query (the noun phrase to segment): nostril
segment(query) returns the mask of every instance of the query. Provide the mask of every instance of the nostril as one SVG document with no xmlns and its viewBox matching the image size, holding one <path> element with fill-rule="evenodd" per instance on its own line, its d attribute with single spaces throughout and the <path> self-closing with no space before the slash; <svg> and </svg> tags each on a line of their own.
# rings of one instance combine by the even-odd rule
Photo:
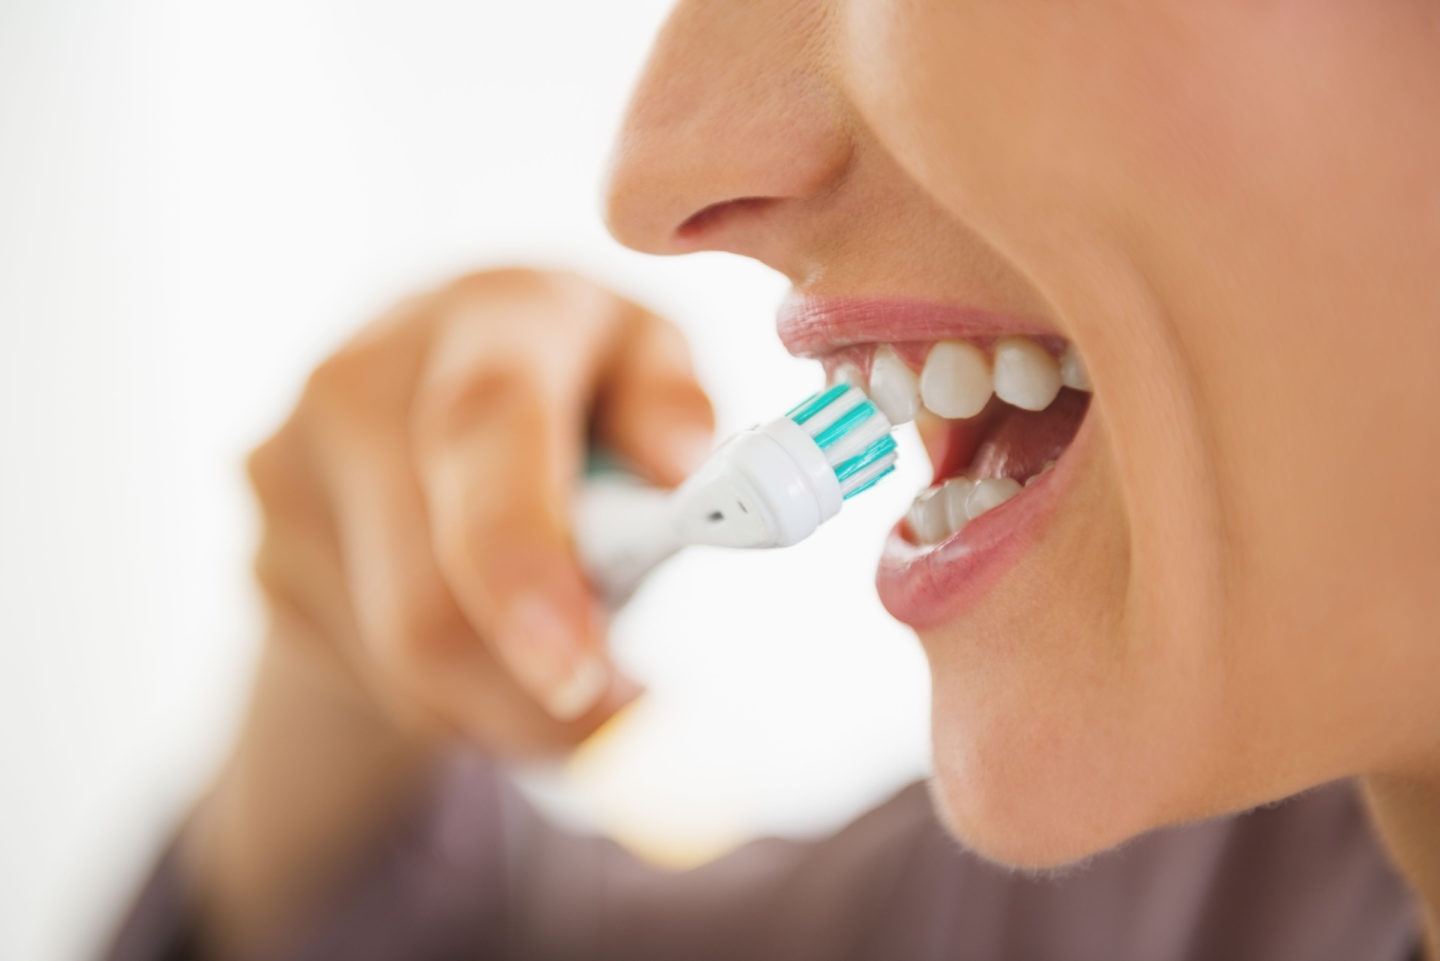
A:
<svg viewBox="0 0 1440 961">
<path fill-rule="evenodd" d="M 774 203 L 777 198 L 767 197 L 743 197 L 709 205 L 688 218 L 676 229 L 675 235 L 677 239 L 690 241 L 715 228 L 725 221 L 741 214 L 755 212 L 765 208 Z"/>
</svg>

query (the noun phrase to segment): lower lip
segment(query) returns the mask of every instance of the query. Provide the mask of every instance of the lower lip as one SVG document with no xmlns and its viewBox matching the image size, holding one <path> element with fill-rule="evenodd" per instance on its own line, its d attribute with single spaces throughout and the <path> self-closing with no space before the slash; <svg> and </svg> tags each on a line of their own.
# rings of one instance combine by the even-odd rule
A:
<svg viewBox="0 0 1440 961">
<path fill-rule="evenodd" d="M 882 604 L 897 619 L 919 630 L 960 616 L 975 603 L 1011 568 L 1034 542 L 1075 480 L 1090 431 L 1091 417 L 1087 414 L 1075 437 L 1053 467 L 1011 499 L 966 524 L 960 531 L 936 545 L 918 546 L 905 537 L 903 519 L 892 528 L 877 569 L 876 584 Z"/>
</svg>

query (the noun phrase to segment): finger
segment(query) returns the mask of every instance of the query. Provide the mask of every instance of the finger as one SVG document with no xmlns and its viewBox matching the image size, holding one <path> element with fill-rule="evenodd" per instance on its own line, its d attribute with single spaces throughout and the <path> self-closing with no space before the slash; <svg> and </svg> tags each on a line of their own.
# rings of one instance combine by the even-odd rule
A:
<svg viewBox="0 0 1440 961">
<path fill-rule="evenodd" d="M 329 468 L 343 564 L 355 615 L 382 699 L 414 725 L 430 714 L 471 739 L 504 753 L 530 753 L 570 747 L 633 696 L 635 688 L 602 661 L 600 676 L 591 682 L 599 689 L 582 704 L 561 710 L 543 708 L 476 634 L 448 589 L 430 545 L 424 497 L 413 471 L 405 436 L 382 431 L 367 444 L 351 444 L 333 453 Z"/>
<path fill-rule="evenodd" d="M 363 652 L 362 663 L 380 699 L 402 720 L 411 725 L 427 723 L 427 714 L 458 723 L 465 704 L 448 704 L 426 689 L 425 677 L 441 662 L 465 662 L 467 625 L 446 591 L 430 550 L 423 500 L 412 475 L 402 435 L 386 444 L 378 436 L 367 442 L 330 446 L 326 465 L 339 542 L 341 565 Z M 476 696 L 479 685 L 468 670 L 463 684 Z"/>
<path fill-rule="evenodd" d="M 596 432 L 603 445 L 623 457 L 653 481 L 669 487 L 679 483 L 707 457 L 712 449 L 714 417 L 710 401 L 695 377 L 688 346 L 679 330 L 659 316 L 637 308 L 611 361 L 601 373 L 600 404 L 595 417 Z"/>
<path fill-rule="evenodd" d="M 438 562 L 450 589 L 471 625 L 515 676 L 555 716 L 567 720 L 585 713 L 607 691 L 613 671 L 603 651 L 603 617 L 570 548 L 568 515 L 571 492 L 585 445 L 587 402 L 623 317 L 613 302 L 602 300 L 587 285 L 556 289 L 553 278 L 520 278 L 512 290 L 489 287 L 473 306 L 459 298 L 438 333 L 413 409 L 416 456 Z"/>
<path fill-rule="evenodd" d="M 469 702 L 469 706 L 455 726 L 457 732 L 484 746 L 499 758 L 528 759 L 558 754 L 572 749 L 644 693 L 638 684 L 618 673 L 613 674 L 609 687 L 584 713 L 570 720 L 558 719 L 542 706 L 496 661 L 494 653 L 482 644 L 471 649 L 476 662 L 464 671 L 453 670 L 437 672 L 433 679 L 436 696 L 447 703 Z M 461 677 L 465 675 L 484 679 L 485 683 L 479 688 L 463 683 Z"/>
<path fill-rule="evenodd" d="M 536 719 L 542 712 L 489 656 L 449 591 L 431 545 L 426 501 L 414 469 L 409 411 L 437 321 L 434 311 L 419 315 L 394 316 L 371 325 L 313 375 L 301 405 L 317 473 L 322 475 L 348 600 L 363 656 L 354 658 L 377 696 L 402 723 L 432 727 L 436 722 L 497 744 L 506 739 L 496 731 L 523 731 L 541 725 L 528 737 L 564 741 L 552 718 Z M 607 677 L 590 681 L 600 687 Z"/>
</svg>

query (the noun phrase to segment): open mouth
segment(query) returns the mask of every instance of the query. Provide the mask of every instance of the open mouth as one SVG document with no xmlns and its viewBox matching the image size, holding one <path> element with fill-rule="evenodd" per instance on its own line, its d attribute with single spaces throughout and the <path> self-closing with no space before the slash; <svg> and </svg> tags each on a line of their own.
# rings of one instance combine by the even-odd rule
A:
<svg viewBox="0 0 1440 961">
<path fill-rule="evenodd" d="M 1073 349 L 1025 337 L 1001 337 L 987 344 L 961 340 L 848 347 L 823 360 L 830 380 L 850 382 L 866 390 L 879 408 L 897 425 L 915 419 L 934 469 L 931 485 L 918 495 L 906 516 L 905 533 L 914 544 L 935 545 L 962 531 L 968 523 L 1015 497 L 1053 468 L 1073 439 L 1088 408 L 1090 396 L 1087 376 Z"/>
<path fill-rule="evenodd" d="M 903 301 L 805 301 L 782 307 L 781 335 L 793 352 L 820 360 L 831 382 L 847 382 L 862 388 L 895 425 L 915 421 L 934 468 L 931 482 L 917 497 L 890 537 L 877 579 L 883 603 L 898 617 L 918 627 L 951 614 L 959 603 L 978 595 L 1023 548 L 1028 534 L 1036 534 L 1072 473 L 1067 456 L 1085 420 L 1091 400 L 1091 384 L 1078 349 L 1053 332 L 942 305 Z"/>
</svg>

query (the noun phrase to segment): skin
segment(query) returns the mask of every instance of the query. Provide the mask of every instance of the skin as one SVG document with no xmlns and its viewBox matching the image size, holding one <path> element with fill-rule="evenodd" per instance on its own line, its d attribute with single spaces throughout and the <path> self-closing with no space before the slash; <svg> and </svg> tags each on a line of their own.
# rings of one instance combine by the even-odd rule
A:
<svg viewBox="0 0 1440 961">
<path fill-rule="evenodd" d="M 723 249 L 766 262 L 806 294 L 902 296 L 963 304 L 1044 323 L 1079 347 L 1096 388 L 1077 480 L 1040 538 L 975 606 L 919 635 L 932 667 L 936 802 L 955 834 L 985 856 L 1028 867 L 1063 864 L 1159 826 L 1250 807 L 1338 777 L 1360 777 L 1386 843 L 1432 911 L 1440 904 L 1440 591 L 1439 432 L 1440 376 L 1440 7 L 1424 0 L 1056 2 L 1052 0 L 686 0 L 662 30 L 618 139 L 605 215 L 619 241 L 658 254 Z M 603 627 L 567 554 L 562 516 L 589 418 L 658 481 L 679 479 L 710 422 L 681 346 L 664 323 L 575 277 L 510 272 L 473 276 L 399 310 L 318 371 L 293 417 L 252 463 L 267 527 L 258 570 L 276 616 L 249 723 L 226 773 L 199 813 L 192 851 L 218 945 L 235 946 L 275 931 L 421 775 L 442 737 L 458 733 L 503 752 L 574 744 L 635 693 L 617 677 L 581 718 L 561 723 L 541 708 L 581 661 L 603 657 Z M 333 770 L 331 794 L 295 801 L 284 758 Z M 503 485 L 495 461 L 519 462 L 538 483 Z"/>
<path fill-rule="evenodd" d="M 1440 383 L 1430 372 L 1440 329 L 1440 9 L 1432 3 L 977 2 L 856 0 L 681 5 L 661 38 L 621 139 L 608 216 L 621 241 L 659 254 L 714 247 L 763 260 L 815 295 L 900 295 L 948 301 L 1044 321 L 1081 348 L 1096 388 L 1081 477 L 1040 540 L 977 606 L 920 635 L 932 668 L 937 800 L 962 840 L 995 860 L 1032 867 L 1063 864 L 1152 828 L 1270 801 L 1337 777 L 1363 775 L 1401 864 L 1434 902 L 1436 795 L 1424 787 L 1440 769 L 1440 697 L 1436 697 L 1440 510 L 1432 493 L 1440 446 L 1434 419 Z"/>
<path fill-rule="evenodd" d="M 262 950 L 313 907 L 313 899 L 394 810 L 421 788 L 437 753 L 458 738 L 507 758 L 556 755 L 580 742 L 641 692 L 605 658 L 603 613 L 572 558 L 565 517 L 589 436 L 657 484 L 674 484 L 709 450 L 712 414 L 676 328 L 649 312 L 574 275 L 525 270 L 477 272 L 399 305 L 367 327 L 312 374 L 291 417 L 248 460 L 264 528 L 254 569 L 271 618 L 247 718 L 222 775 L 196 812 L 183 854 L 199 885 L 204 934 L 219 957 Z M 579 707 L 556 699 L 586 664 L 601 683 Z"/>
</svg>

